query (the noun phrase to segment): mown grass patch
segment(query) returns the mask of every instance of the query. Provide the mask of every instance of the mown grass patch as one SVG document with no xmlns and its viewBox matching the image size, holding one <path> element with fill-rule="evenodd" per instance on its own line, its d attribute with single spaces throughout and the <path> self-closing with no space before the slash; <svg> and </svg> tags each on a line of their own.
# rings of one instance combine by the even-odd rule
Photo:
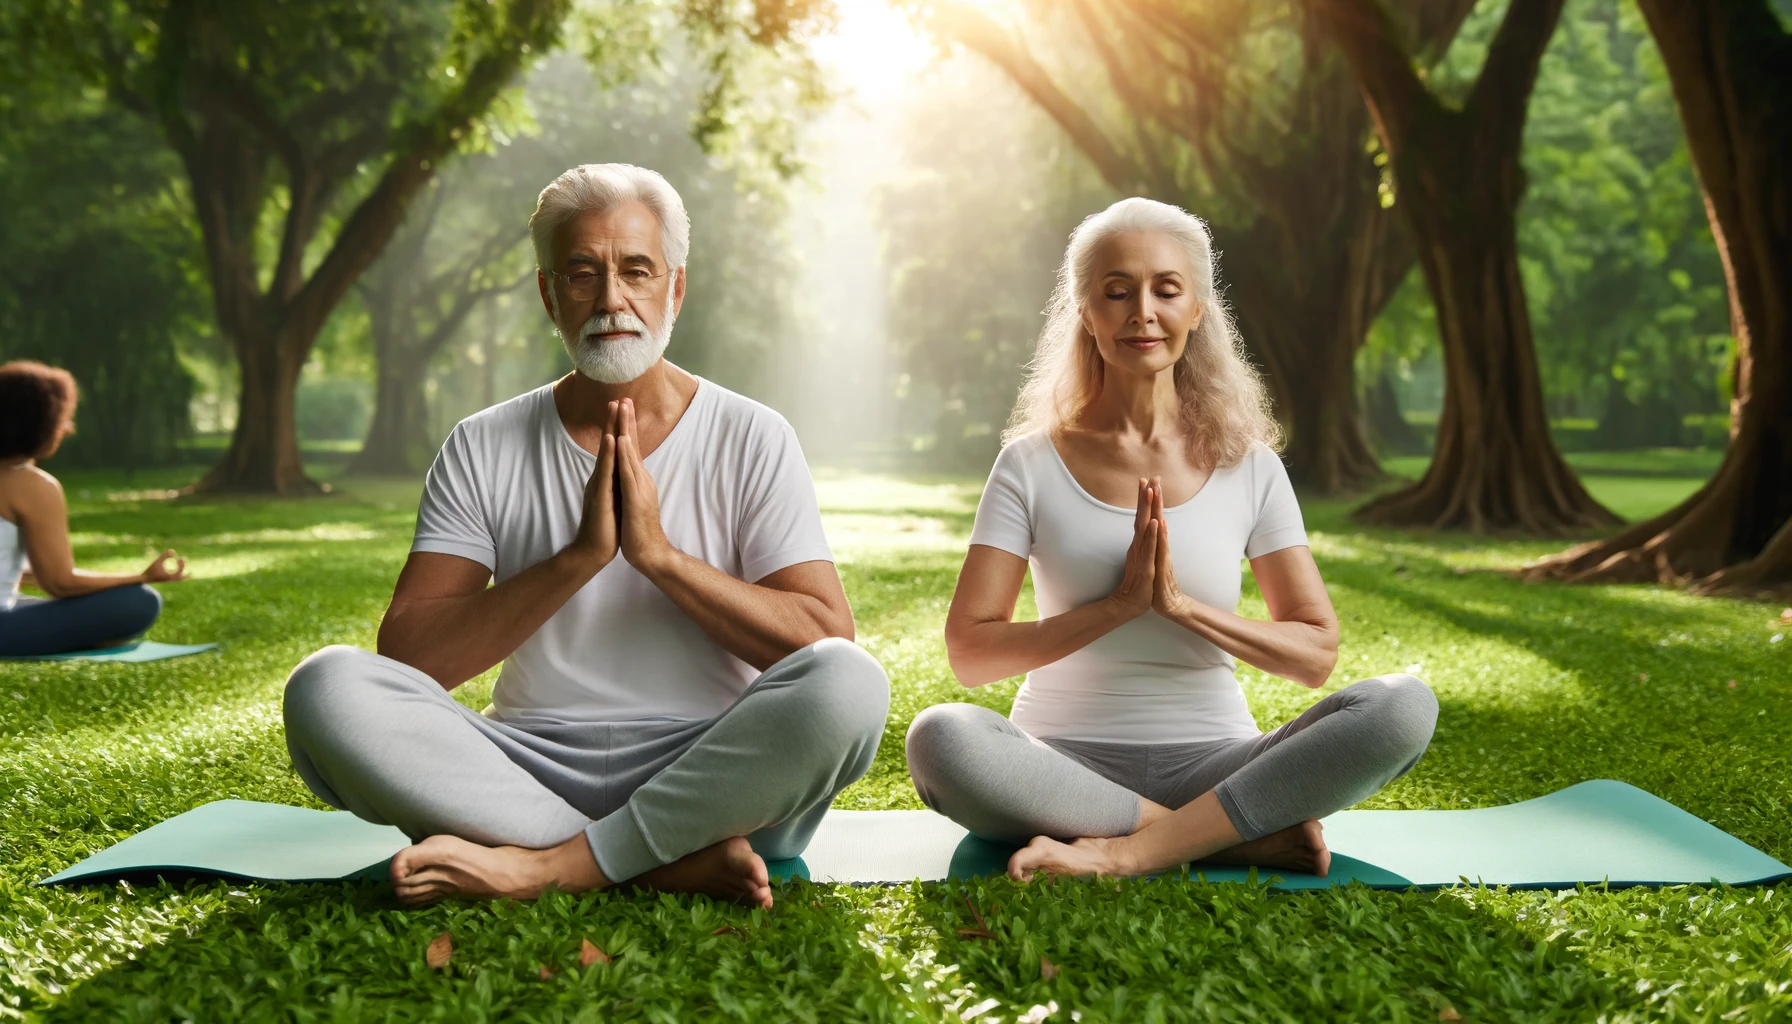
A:
<svg viewBox="0 0 1792 1024">
<path fill-rule="evenodd" d="M 0 664 L 0 1017 L 54 1020 L 1008 1020 L 1041 1018 L 1095 1020 L 1773 1020 L 1792 1018 L 1792 886 L 1524 893 L 1477 890 L 1271 894 L 1261 887 L 1141 882 L 979 883 L 867 889 L 793 884 L 770 915 L 669 896 L 554 896 L 534 904 L 401 909 L 377 885 L 34 888 L 29 883 L 125 836 L 206 801 L 229 797 L 317 805 L 289 769 L 278 714 L 279 687 L 292 664 L 324 643 L 369 644 L 410 538 L 416 485 L 343 483 L 337 495 L 300 502 L 167 499 L 180 476 L 70 476 L 73 523 L 82 564 L 134 569 L 150 549 L 173 544 L 194 558 L 195 580 L 164 588 L 168 610 L 152 636 L 172 642 L 222 641 L 223 652 L 146 665 Z M 1792 759 L 1783 726 L 1792 707 L 1792 644 L 1775 608 L 1645 588 L 1525 586 L 1498 572 L 1551 550 L 1550 544 L 1358 530 L 1334 503 L 1308 505 L 1314 547 L 1345 622 L 1338 686 L 1377 672 L 1415 670 L 1438 690 L 1444 713 L 1430 755 L 1371 806 L 1474 807 L 1530 797 L 1590 778 L 1619 778 L 1660 794 L 1783 860 L 1792 860 Z M 886 664 L 895 686 L 890 725 L 873 772 L 841 796 L 840 807 L 917 807 L 900 744 L 910 718 L 929 703 L 970 698 L 1005 711 L 1014 682 L 967 693 L 950 676 L 939 634 L 974 507 L 977 481 L 822 475 L 818 485 L 865 646 Z M 1284 722 L 1322 695 L 1247 670 L 1243 682 L 1262 726 Z M 1590 476 L 1594 492 L 1622 480 L 1635 501 L 1661 508 L 1697 481 L 1685 476 Z M 423 951 L 443 931 L 456 947 L 447 969 L 429 969 Z M 617 959 L 580 968 L 577 950 L 587 937 Z M 475 707 L 489 694 L 490 675 L 456 692 Z M 977 909 L 995 938 L 964 937 Z"/>
</svg>

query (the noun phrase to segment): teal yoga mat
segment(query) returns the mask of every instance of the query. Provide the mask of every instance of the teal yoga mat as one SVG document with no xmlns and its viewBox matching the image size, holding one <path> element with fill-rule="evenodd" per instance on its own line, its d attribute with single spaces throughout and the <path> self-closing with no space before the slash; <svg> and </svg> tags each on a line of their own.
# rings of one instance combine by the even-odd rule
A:
<svg viewBox="0 0 1792 1024">
<path fill-rule="evenodd" d="M 0 661 L 12 660 L 23 661 L 59 661 L 76 660 L 133 663 L 150 662 L 194 654 L 218 648 L 218 644 L 177 645 L 151 641 L 137 641 L 120 647 L 63 654 L 11 657 L 0 657 Z"/>
<path fill-rule="evenodd" d="M 1471 810 L 1341 812 L 1323 820 L 1334 860 L 1328 878 L 1264 871 L 1279 889 L 1309 889 L 1356 881 L 1377 888 L 1438 887 L 1464 882 L 1527 888 L 1558 888 L 1604 881 L 1616 886 L 1722 882 L 1734 885 L 1766 882 L 1792 876 L 1792 869 L 1677 807 L 1625 783 L 1599 779 L 1518 804 Z M 384 876 L 385 862 L 409 841 L 397 829 L 366 823 L 349 814 L 243 801 L 218 801 L 170 819 L 44 880 L 42 884 L 136 878 L 204 876 L 296 882 Z M 803 876 L 818 882 L 886 883 L 1001 874 L 1012 848 L 985 842 L 931 811 L 864 812 L 831 810 L 802 859 L 769 864 L 775 877 Z M 1214 881 L 1244 880 L 1249 869 L 1194 864 L 1190 873 Z"/>
<path fill-rule="evenodd" d="M 41 881 L 40 885 L 124 880 L 151 883 L 158 877 L 180 880 L 194 877 L 293 882 L 386 878 L 389 859 L 411 842 L 398 828 L 369 823 L 351 814 L 243 800 L 225 800 L 209 803 L 162 822 Z M 773 878 L 809 877 L 801 858 L 767 863 Z"/>
</svg>

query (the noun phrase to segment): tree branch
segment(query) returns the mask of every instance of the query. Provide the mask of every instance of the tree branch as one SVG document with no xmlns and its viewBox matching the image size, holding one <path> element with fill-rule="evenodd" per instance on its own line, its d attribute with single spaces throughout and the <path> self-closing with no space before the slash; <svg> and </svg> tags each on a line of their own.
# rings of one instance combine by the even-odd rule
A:
<svg viewBox="0 0 1792 1024">
<path fill-rule="evenodd" d="M 1418 118 L 1441 111 L 1441 105 L 1416 74 L 1411 59 L 1398 42 L 1396 30 L 1385 9 L 1375 0 L 1301 0 L 1311 15 L 1316 18 L 1344 53 L 1391 157 L 1397 159 Z"/>
<path fill-rule="evenodd" d="M 1068 97 L 1016 39 L 988 16 L 963 3 L 947 2 L 936 8 L 936 19 L 946 34 L 999 67 L 1058 123 L 1090 160 L 1110 186 L 1123 193 L 1134 191 L 1139 184 L 1135 170 L 1087 111 Z"/>
<path fill-rule="evenodd" d="M 452 153 L 464 131 L 484 112 L 527 60 L 529 50 L 544 51 L 556 36 L 564 13 L 565 0 L 518 0 L 504 9 L 508 22 L 497 31 L 495 41 L 460 75 L 460 83 L 427 118 L 412 127 L 409 144 L 393 155 L 379 181 L 348 217 L 325 257 L 290 303 L 288 315 L 296 327 L 291 337 L 311 339 L 329 312 L 385 246 L 402 221 L 407 203 L 434 176 L 436 165 Z"/>
<path fill-rule="evenodd" d="M 1557 24 L 1565 0 L 1512 0 L 1493 40 L 1480 73 L 1465 102 L 1465 110 L 1474 118 L 1478 129 L 1495 133 L 1502 151 L 1520 146 L 1530 98 L 1540 67 L 1541 59 Z"/>
</svg>

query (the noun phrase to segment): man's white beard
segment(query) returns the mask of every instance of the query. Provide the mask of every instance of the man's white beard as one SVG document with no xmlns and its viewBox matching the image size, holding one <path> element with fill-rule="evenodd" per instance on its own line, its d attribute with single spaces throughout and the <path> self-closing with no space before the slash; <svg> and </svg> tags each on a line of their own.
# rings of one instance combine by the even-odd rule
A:
<svg viewBox="0 0 1792 1024">
<path fill-rule="evenodd" d="M 658 362 L 669 343 L 675 319 L 672 296 L 669 291 L 660 329 L 651 333 L 640 319 L 628 313 L 598 313 L 588 319 L 580 329 L 576 340 L 569 339 L 561 332 L 563 344 L 579 372 L 592 380 L 610 384 L 626 383 L 639 377 Z M 596 337 L 602 333 L 636 331 L 632 337 L 606 340 Z"/>
</svg>

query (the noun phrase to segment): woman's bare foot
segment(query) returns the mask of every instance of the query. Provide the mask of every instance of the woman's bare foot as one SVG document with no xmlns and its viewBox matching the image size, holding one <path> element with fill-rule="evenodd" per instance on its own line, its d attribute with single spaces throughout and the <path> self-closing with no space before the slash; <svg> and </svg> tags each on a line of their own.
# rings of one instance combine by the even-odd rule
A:
<svg viewBox="0 0 1792 1024">
<path fill-rule="evenodd" d="M 758 906 L 770 910 L 773 903 L 768 871 L 764 862 L 744 837 L 732 837 L 648 872 L 630 881 L 631 885 L 664 891 L 701 893 L 718 899 Z"/>
<path fill-rule="evenodd" d="M 1328 873 L 1331 855 L 1323 840 L 1322 827 L 1316 819 L 1309 819 L 1272 834 L 1219 851 L 1205 858 L 1206 862 L 1290 869 L 1324 878 Z"/>
<path fill-rule="evenodd" d="M 390 871 L 396 894 L 403 903 L 417 905 L 445 898 L 482 899 L 505 898 L 522 900 L 536 898 L 551 885 L 571 893 L 609 885 L 595 861 L 582 831 L 558 846 L 539 850 L 511 846 L 486 847 L 449 835 L 432 836 L 399 852 L 392 860 Z"/>
<path fill-rule="evenodd" d="M 1100 838 L 1080 838 L 1069 844 L 1040 835 L 1010 857 L 1008 875 L 1015 880 L 1027 882 L 1038 870 L 1054 876 L 1120 875 L 1133 873 L 1117 861 L 1113 840 Z"/>
</svg>

